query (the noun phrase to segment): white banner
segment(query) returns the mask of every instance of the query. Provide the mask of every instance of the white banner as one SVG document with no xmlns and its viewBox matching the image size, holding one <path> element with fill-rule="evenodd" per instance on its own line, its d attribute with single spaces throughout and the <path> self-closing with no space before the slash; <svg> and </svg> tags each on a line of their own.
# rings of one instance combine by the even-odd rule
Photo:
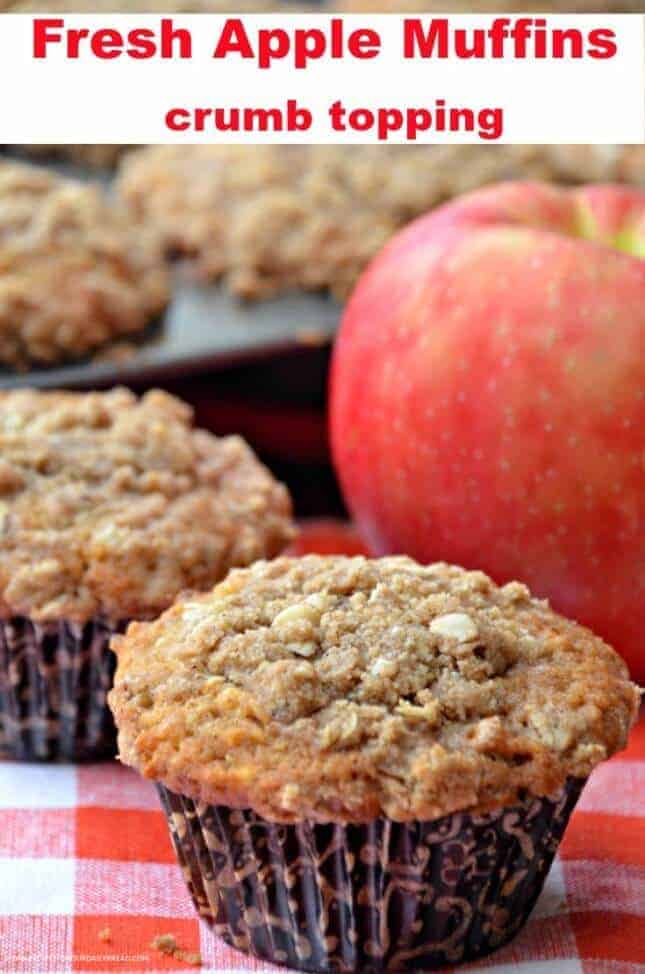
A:
<svg viewBox="0 0 645 974">
<path fill-rule="evenodd" d="M 0 140 L 4 143 L 338 142 L 352 143 L 639 143 L 645 141 L 645 17 L 634 15 L 462 15 L 440 16 L 277 14 L 240 15 L 0 15 Z"/>
</svg>

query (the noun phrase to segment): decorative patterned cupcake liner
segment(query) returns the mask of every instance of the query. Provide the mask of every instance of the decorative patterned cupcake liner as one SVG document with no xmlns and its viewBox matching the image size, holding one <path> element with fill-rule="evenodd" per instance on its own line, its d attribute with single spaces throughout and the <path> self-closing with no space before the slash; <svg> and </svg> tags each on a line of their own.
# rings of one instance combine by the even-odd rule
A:
<svg viewBox="0 0 645 974">
<path fill-rule="evenodd" d="M 481 815 L 457 813 L 429 822 L 398 823 L 381 818 L 364 825 L 315 824 L 282 825 L 269 822 L 254 813 L 196 802 L 158 786 L 177 856 L 199 915 L 230 945 L 266 960 L 305 971 L 344 972 L 423 971 L 480 958 L 509 941 L 524 924 L 534 905 L 584 781 L 570 778 L 562 792 L 553 798 L 528 798 L 517 806 Z"/>
<path fill-rule="evenodd" d="M 38 624 L 25 617 L 14 617 L 0 622 L 0 751 L 15 759 L 32 761 L 43 760 L 84 761 L 112 757 L 116 754 L 116 730 L 107 702 L 117 659 L 109 648 L 109 641 L 113 634 L 124 630 L 126 623 L 111 624 L 100 618 L 81 624 L 66 621 Z"/>
</svg>

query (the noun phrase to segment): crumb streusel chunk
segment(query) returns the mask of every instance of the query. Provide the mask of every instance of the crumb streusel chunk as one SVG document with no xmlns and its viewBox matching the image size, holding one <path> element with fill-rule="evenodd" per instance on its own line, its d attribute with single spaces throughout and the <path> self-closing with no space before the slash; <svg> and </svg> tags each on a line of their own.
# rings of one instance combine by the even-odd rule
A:
<svg viewBox="0 0 645 974">
<path fill-rule="evenodd" d="M 168 277 L 154 233 L 134 227 L 125 212 L 105 195 L 101 188 L 62 178 L 40 168 L 2 160 L 0 164 L 0 362 L 18 368 L 79 357 L 115 338 L 139 332 L 163 309 L 169 298 Z"/>
<path fill-rule="evenodd" d="M 232 567 L 277 554 L 292 536 L 289 495 L 238 436 L 219 438 L 192 426 L 190 408 L 162 391 L 149 392 L 140 400 L 123 388 L 106 393 L 86 394 L 24 390 L 0 394 L 0 613 L 4 618 L 22 614 L 39 621 L 64 619 L 83 622 L 99 615 L 114 620 L 149 617 L 165 609 L 182 590 L 209 587 Z"/>
<path fill-rule="evenodd" d="M 557 791 L 568 776 L 586 777 L 597 763 L 624 746 L 640 697 L 618 655 L 588 630 L 559 616 L 516 582 L 498 588 L 486 575 L 443 564 L 423 567 L 403 556 L 380 559 L 308 556 L 301 559 L 282 558 L 235 571 L 209 594 L 182 599 L 153 623 L 132 623 L 125 636 L 114 640 L 119 665 L 110 701 L 119 728 L 120 759 L 177 792 L 210 803 L 249 808 L 272 820 L 367 821 L 382 814 L 395 820 L 431 819 L 462 809 L 481 810 L 515 804 L 525 792 L 543 796 Z"/>
</svg>

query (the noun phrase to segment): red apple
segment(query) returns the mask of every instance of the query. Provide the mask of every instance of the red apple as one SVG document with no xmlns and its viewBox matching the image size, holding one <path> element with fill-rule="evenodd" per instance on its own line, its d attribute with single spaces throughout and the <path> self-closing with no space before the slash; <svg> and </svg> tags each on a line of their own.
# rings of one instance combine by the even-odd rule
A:
<svg viewBox="0 0 645 974">
<path fill-rule="evenodd" d="M 356 555 L 369 555 L 369 550 L 352 523 L 334 518 L 313 518 L 298 522 L 299 532 L 295 539 L 283 553 L 287 556 L 300 556 L 311 553 L 323 555 L 333 554 Z"/>
<path fill-rule="evenodd" d="M 532 183 L 499 184 L 467 195 L 414 222 L 390 242 L 363 275 L 347 307 L 333 357 L 330 406 L 333 455 L 348 504 L 367 542 L 378 552 L 405 552 L 422 561 L 441 559 L 483 569 L 500 582 L 518 577 L 561 611 L 592 627 L 624 654 L 635 676 L 645 680 L 645 563 L 643 529 L 645 495 L 645 192 L 610 185 L 568 190 Z"/>
</svg>

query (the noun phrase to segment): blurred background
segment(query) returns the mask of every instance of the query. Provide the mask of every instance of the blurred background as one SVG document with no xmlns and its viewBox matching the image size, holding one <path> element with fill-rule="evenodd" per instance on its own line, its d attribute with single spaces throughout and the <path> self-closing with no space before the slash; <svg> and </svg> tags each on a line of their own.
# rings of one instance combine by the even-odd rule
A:
<svg viewBox="0 0 645 974">
<path fill-rule="evenodd" d="M 325 418 L 327 376 L 332 342 L 346 299 L 359 272 L 394 232 L 413 218 L 464 191 L 501 179 L 539 178 L 563 185 L 605 180 L 645 186 L 645 146 L 590 146 L 310 147 L 210 146 L 150 147 L 80 146 L 4 146 L 0 171 L 0 389 L 26 385 L 101 388 L 122 382 L 138 392 L 159 385 L 193 404 L 198 424 L 220 434 L 240 432 L 291 490 L 301 519 L 345 514 L 330 461 Z M 106 327 L 98 338 L 33 352 L 28 337 L 16 333 L 16 321 L 36 300 L 33 281 L 45 262 L 53 270 L 52 302 L 67 289 L 100 301 Z M 137 265 L 133 252 L 152 236 L 170 275 L 169 295 L 160 314 L 140 317 L 119 332 L 119 307 L 87 275 L 94 252 Z M 59 273 L 58 264 L 68 250 L 73 256 L 69 280 Z M 107 229 L 108 214 L 118 210 L 120 223 Z M 61 328 L 54 311 L 49 329 Z M 11 267 L 19 255 L 20 275 Z"/>
</svg>

